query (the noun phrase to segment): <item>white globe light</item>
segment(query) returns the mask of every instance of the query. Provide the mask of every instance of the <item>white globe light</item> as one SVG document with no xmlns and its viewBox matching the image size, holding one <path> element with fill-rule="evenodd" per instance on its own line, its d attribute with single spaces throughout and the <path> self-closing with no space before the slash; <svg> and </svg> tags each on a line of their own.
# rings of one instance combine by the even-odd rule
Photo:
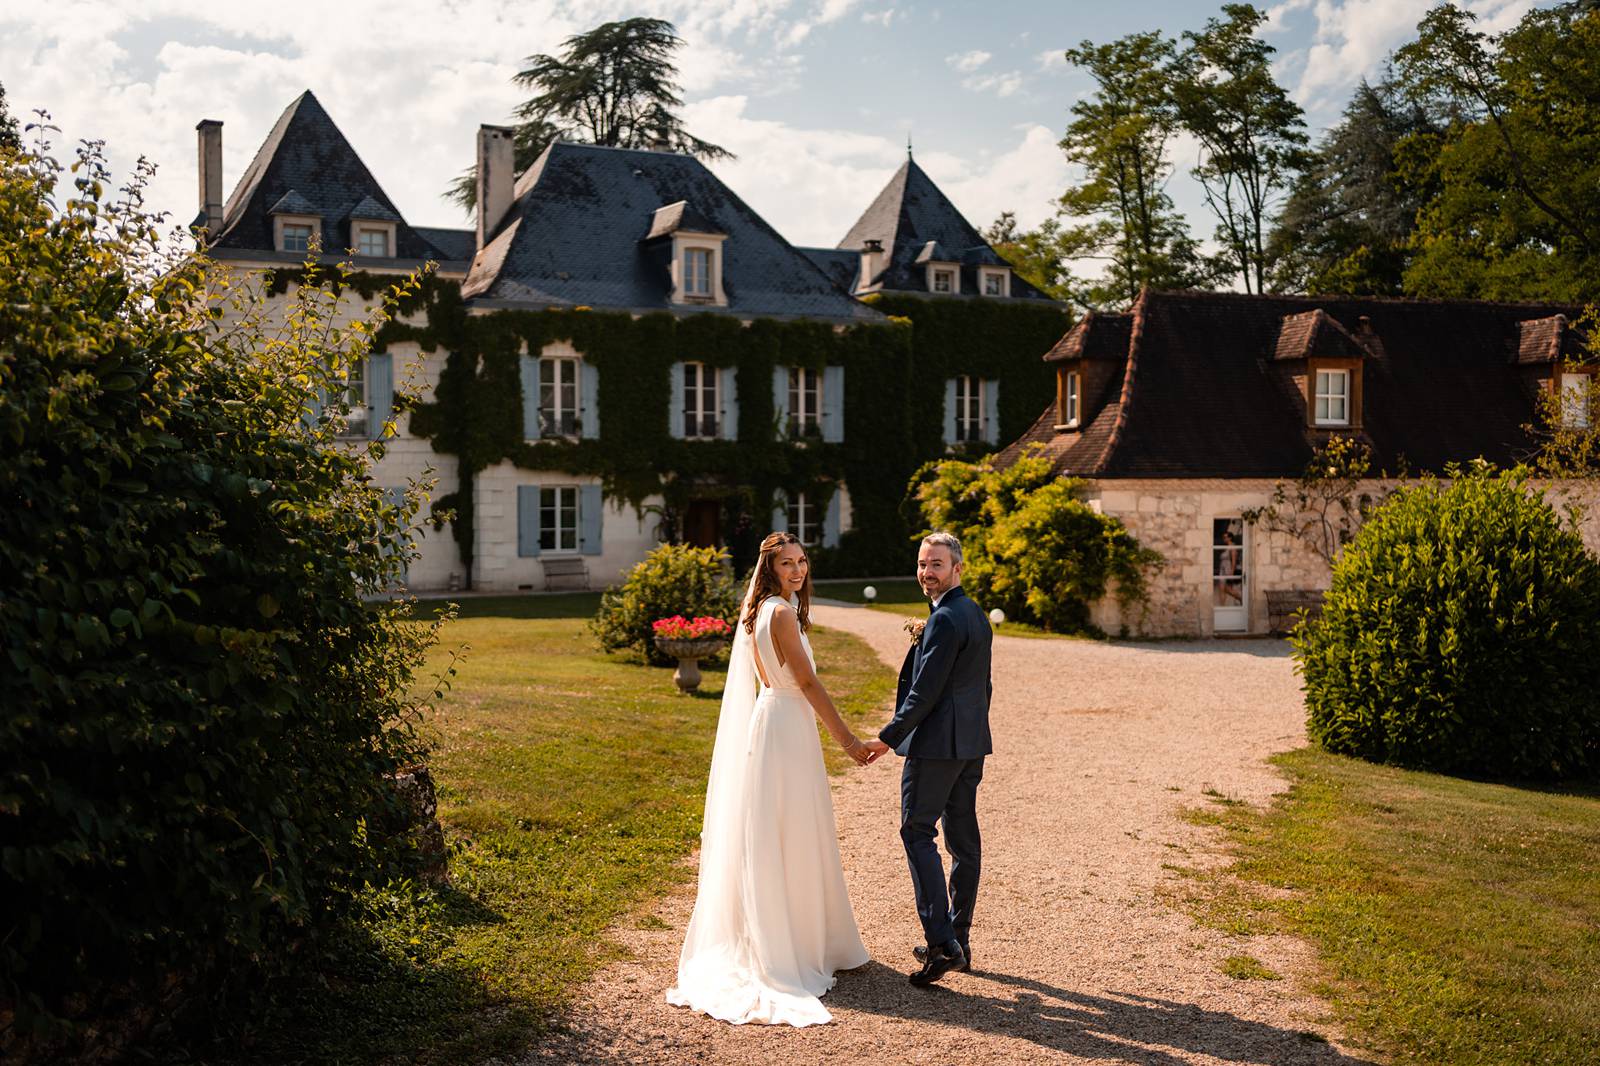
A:
<svg viewBox="0 0 1600 1066">
<path fill-rule="evenodd" d="M 1003 610 L 999 608 L 995 608 L 989 612 L 989 620 L 996 626 L 1003 624 L 1006 620 L 1006 616 Z"/>
<path fill-rule="evenodd" d="M 869 585 L 863 588 L 863 596 L 868 602 L 875 600 L 877 595 L 877 589 L 873 586 Z"/>
</svg>

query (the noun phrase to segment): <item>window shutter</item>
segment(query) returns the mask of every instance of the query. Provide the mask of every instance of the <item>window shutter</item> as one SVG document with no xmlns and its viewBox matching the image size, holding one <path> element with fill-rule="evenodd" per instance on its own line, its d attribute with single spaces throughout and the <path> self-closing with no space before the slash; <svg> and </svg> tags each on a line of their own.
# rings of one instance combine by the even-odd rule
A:
<svg viewBox="0 0 1600 1066">
<path fill-rule="evenodd" d="M 822 537 L 822 546 L 829 548 L 837 547 L 840 539 L 841 521 L 842 491 L 836 488 L 828 504 L 824 519 Z"/>
<path fill-rule="evenodd" d="M 947 446 L 956 444 L 957 434 L 957 379 L 947 379 L 945 394 L 944 407 L 944 442 Z"/>
<path fill-rule="evenodd" d="M 985 412 L 984 439 L 989 443 L 993 444 L 998 443 L 1000 433 L 998 397 L 999 389 L 999 380 L 990 379 L 984 382 L 984 406 Z"/>
<path fill-rule="evenodd" d="M 788 501 L 783 493 L 778 493 L 774 498 L 774 508 L 772 514 L 772 521 L 771 532 L 784 532 L 788 531 L 787 516 Z"/>
<path fill-rule="evenodd" d="M 598 439 L 600 435 L 600 416 L 598 408 L 598 369 L 586 360 L 580 360 L 579 375 L 581 437 L 585 439 Z"/>
<path fill-rule="evenodd" d="M 600 555 L 602 551 L 603 514 L 604 506 L 602 487 L 598 485 L 585 485 L 579 489 L 579 552 L 584 555 Z"/>
<path fill-rule="evenodd" d="M 378 353 L 368 356 L 366 370 L 369 382 L 369 393 L 371 401 L 368 422 L 368 431 L 370 439 L 382 439 L 384 432 L 384 425 L 393 415 L 393 356 L 389 353 Z"/>
<path fill-rule="evenodd" d="M 719 397 L 721 405 L 721 438 L 728 440 L 737 440 L 739 433 L 739 406 L 737 390 L 737 367 L 726 367 L 719 370 Z"/>
<path fill-rule="evenodd" d="M 777 430 L 779 439 L 786 438 L 789 413 L 788 400 L 789 368 L 784 366 L 775 366 L 773 370 L 773 399 Z"/>
<path fill-rule="evenodd" d="M 517 507 L 518 557 L 537 557 L 540 553 L 540 514 L 539 510 L 540 490 L 539 485 L 518 485 L 517 490 Z"/>
<path fill-rule="evenodd" d="M 531 355 L 522 355 L 520 359 L 520 378 L 523 395 L 523 440 L 533 440 L 540 438 L 539 417 L 539 360 Z"/>
<path fill-rule="evenodd" d="M 685 435 L 684 407 L 686 390 L 685 385 L 686 366 L 681 362 L 671 364 L 670 406 L 669 411 L 669 436 L 675 439 L 682 439 Z"/>
<path fill-rule="evenodd" d="M 822 420 L 823 441 L 836 443 L 844 441 L 844 404 L 845 400 L 844 377 L 844 366 L 826 366 L 823 373 Z"/>
</svg>

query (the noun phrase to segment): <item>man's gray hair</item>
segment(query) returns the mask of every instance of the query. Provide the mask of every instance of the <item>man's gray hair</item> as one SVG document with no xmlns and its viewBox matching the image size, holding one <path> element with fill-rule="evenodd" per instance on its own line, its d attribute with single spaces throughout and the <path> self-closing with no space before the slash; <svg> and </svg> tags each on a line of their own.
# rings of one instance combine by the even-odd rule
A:
<svg viewBox="0 0 1600 1066">
<path fill-rule="evenodd" d="M 932 533 L 924 537 L 922 543 L 928 545 L 944 547 L 949 551 L 953 563 L 961 563 L 963 558 L 961 545 L 959 539 L 950 533 L 941 531 Z"/>
</svg>

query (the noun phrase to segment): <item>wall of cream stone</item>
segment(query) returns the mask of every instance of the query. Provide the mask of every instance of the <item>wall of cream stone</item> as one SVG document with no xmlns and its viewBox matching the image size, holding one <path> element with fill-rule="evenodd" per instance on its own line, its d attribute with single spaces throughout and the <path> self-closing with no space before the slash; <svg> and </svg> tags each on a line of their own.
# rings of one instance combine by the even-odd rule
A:
<svg viewBox="0 0 1600 1066">
<path fill-rule="evenodd" d="M 1214 635 L 1211 560 L 1213 519 L 1237 517 L 1244 511 L 1269 505 L 1277 481 L 1268 479 L 1163 480 L 1121 479 L 1089 483 L 1088 502 L 1103 513 L 1119 518 L 1142 545 L 1162 553 L 1167 565 L 1149 578 L 1149 609 L 1134 608 L 1126 619 L 1111 595 L 1094 605 L 1092 619 L 1106 632 L 1155 637 L 1206 637 Z M 1332 580 L 1329 566 L 1296 537 L 1245 526 L 1248 633 L 1267 633 L 1269 621 L 1265 594 L 1270 590 L 1326 589 Z M 1567 484 L 1547 485 L 1553 505 L 1578 504 L 1581 510 L 1580 532 L 1591 551 L 1600 552 L 1600 492 L 1593 486 Z M 1379 498 L 1397 483 L 1375 479 L 1361 484 L 1357 491 Z"/>
</svg>

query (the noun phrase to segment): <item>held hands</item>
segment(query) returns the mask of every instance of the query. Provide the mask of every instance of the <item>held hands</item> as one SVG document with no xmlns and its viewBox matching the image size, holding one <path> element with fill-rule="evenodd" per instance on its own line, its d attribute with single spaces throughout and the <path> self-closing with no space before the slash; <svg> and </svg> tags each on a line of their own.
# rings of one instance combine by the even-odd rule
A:
<svg viewBox="0 0 1600 1066">
<path fill-rule="evenodd" d="M 855 761 L 857 765 L 864 766 L 872 761 L 868 745 L 852 735 L 842 746 L 846 754 Z"/>
<path fill-rule="evenodd" d="M 875 738 L 862 743 L 862 747 L 866 749 L 869 754 L 865 763 L 872 763 L 892 750 L 886 743 Z"/>
</svg>

